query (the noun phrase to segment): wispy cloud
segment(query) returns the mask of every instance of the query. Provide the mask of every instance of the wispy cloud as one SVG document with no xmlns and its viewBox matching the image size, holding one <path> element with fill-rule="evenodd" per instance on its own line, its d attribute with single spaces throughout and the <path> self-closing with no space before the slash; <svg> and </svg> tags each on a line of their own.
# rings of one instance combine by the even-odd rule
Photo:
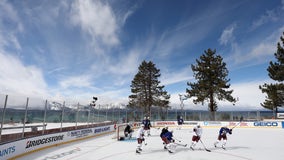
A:
<svg viewBox="0 0 284 160">
<path fill-rule="evenodd" d="M 284 4 L 283 0 L 281 0 L 281 6 L 278 6 L 270 10 L 268 10 L 263 14 L 252 22 L 252 24 L 250 30 L 254 30 L 262 26 L 263 25 L 267 24 L 271 22 L 282 21 L 283 23 L 283 16 Z"/>
<path fill-rule="evenodd" d="M 234 33 L 233 33 L 236 27 L 236 24 L 233 24 L 229 26 L 222 32 L 220 39 L 219 37 L 219 43 L 222 45 L 227 45 L 228 43 L 232 44 L 230 43 L 234 42 L 235 36 L 234 38 Z"/>
<path fill-rule="evenodd" d="M 265 11 L 267 12 L 258 19 L 253 22 L 252 25 L 251 29 L 253 30 L 261 26 L 266 23 L 273 21 L 277 21 L 279 18 L 277 14 L 274 10 L 268 10 L 270 11 Z"/>
<path fill-rule="evenodd" d="M 71 87 L 76 87 L 80 88 L 85 87 L 91 87 L 91 78 L 89 76 L 81 75 L 80 76 L 76 76 L 75 78 L 75 76 L 67 78 L 65 76 L 64 80 L 60 81 L 59 83 L 61 87 L 65 89 Z"/>
<path fill-rule="evenodd" d="M 45 81 L 43 76 L 42 71 L 34 66 L 26 66 L 17 58 L 13 56 L 1 53 L 0 54 L 0 84 L 1 92 L 2 92 L 6 94 L 12 93 L 13 94 L 17 93 L 18 94 L 30 96 L 30 95 L 35 96 L 44 96 L 48 97 L 50 95 L 47 91 L 47 85 Z"/>
<path fill-rule="evenodd" d="M 0 4 L 0 31 L 1 29 L 0 36 L 0 48 L 14 46 L 12 47 L 16 49 L 16 51 L 21 49 L 21 46 L 16 37 L 16 34 L 23 31 L 23 27 L 19 18 L 18 15 L 17 11 L 6 1 L 1 1 Z M 5 26 L 7 22 L 9 23 L 9 27 L 7 27 Z"/>
<path fill-rule="evenodd" d="M 271 80 L 262 80 L 260 81 L 254 81 L 243 83 L 236 83 L 231 86 L 234 91 L 233 94 L 233 96 L 238 98 L 239 101 L 235 104 L 238 106 L 256 107 L 260 106 L 260 103 L 263 103 L 266 95 L 260 91 L 262 90 L 259 89 L 259 85 L 263 85 L 265 83 L 271 82 Z"/>
<path fill-rule="evenodd" d="M 73 3 L 72 8 L 72 19 L 71 19 L 74 25 L 77 26 L 81 27 L 83 31 L 90 35 L 92 38 L 93 44 L 100 43 L 104 45 L 111 46 L 116 45 L 120 42 L 119 41 L 117 34 L 118 30 L 118 27 L 115 16 L 112 11 L 111 7 L 106 3 L 102 3 L 101 1 L 90 1 L 92 0 L 80 1 L 78 0 Z"/>
<path fill-rule="evenodd" d="M 246 43 L 241 43 L 237 41 L 236 40 L 231 42 L 231 54 L 226 57 L 225 58 L 227 62 L 231 65 L 239 68 L 240 67 L 246 67 L 260 64 L 264 63 L 268 63 L 267 57 L 268 58 L 272 58 L 276 50 L 276 45 L 279 40 L 282 31 L 283 33 L 283 27 L 282 27 L 277 30 L 276 31 L 271 33 L 270 35 L 263 39 L 254 39 L 250 41 L 246 41 Z M 235 35 L 230 35 L 233 36 Z"/>
<path fill-rule="evenodd" d="M 191 68 L 189 66 L 187 67 L 186 67 L 178 71 L 172 72 L 166 73 L 168 72 L 162 72 L 161 83 L 164 85 L 169 85 L 177 83 L 184 82 L 186 85 L 186 82 L 191 80 L 192 78 L 193 80 L 192 74 L 193 76 Z"/>
</svg>

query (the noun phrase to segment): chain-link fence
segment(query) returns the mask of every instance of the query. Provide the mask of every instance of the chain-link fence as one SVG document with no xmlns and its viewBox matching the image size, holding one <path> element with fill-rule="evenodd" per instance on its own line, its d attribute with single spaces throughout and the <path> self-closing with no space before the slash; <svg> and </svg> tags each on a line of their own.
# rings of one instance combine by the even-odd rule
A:
<svg viewBox="0 0 284 160">
<path fill-rule="evenodd" d="M 20 123 L 24 124 L 35 123 L 62 123 L 63 127 L 65 123 L 74 123 L 75 126 L 78 123 L 87 123 L 85 124 L 108 121 L 124 122 L 133 121 L 140 121 L 146 116 L 150 117 L 152 121 L 163 120 L 176 120 L 178 116 L 183 116 L 183 120 L 210 120 L 210 112 L 206 111 L 171 109 L 162 111 L 154 108 L 151 111 L 150 115 L 145 115 L 142 110 L 136 109 L 127 109 L 122 105 L 96 105 L 95 107 L 88 105 L 83 105 L 79 103 L 59 102 L 52 101 L 33 98 L 21 97 L 4 95 L 0 95 L 0 116 L 1 124 L 7 124 Z M 245 120 L 260 120 L 269 118 L 269 119 L 273 117 L 273 111 L 217 111 L 215 115 L 216 120 L 225 120 L 227 121 L 240 119 L 241 117 Z"/>
<path fill-rule="evenodd" d="M 101 123 L 110 123 L 141 122 L 145 117 L 149 117 L 153 123 L 153 121 L 176 121 L 178 116 L 182 116 L 185 121 L 210 121 L 212 114 L 208 111 L 202 111 L 181 109 L 175 108 L 176 109 L 161 110 L 160 108 L 152 107 L 150 114 L 143 113 L 143 110 L 137 109 L 131 109 L 125 108 L 125 105 L 115 105 L 111 104 L 105 105 L 93 105 L 89 104 L 85 105 L 78 103 L 64 101 L 60 102 L 40 99 L 9 95 L 0 95 L 0 119 L 1 123 L 0 134 L 0 142 L 4 142 L 4 140 L 13 139 L 20 139 L 28 136 L 32 136 L 52 133 L 54 128 L 58 129 L 57 132 L 88 127 L 93 127 L 97 125 L 104 125 Z M 273 111 L 219 111 L 215 113 L 215 120 L 220 121 L 234 121 L 242 119 L 245 121 L 255 121 L 273 118 Z"/>
</svg>

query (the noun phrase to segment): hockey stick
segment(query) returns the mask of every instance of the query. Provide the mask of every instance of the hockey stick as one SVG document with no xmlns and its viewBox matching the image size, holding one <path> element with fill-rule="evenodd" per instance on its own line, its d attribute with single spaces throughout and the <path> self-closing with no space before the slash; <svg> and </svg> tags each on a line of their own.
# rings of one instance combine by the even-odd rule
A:
<svg viewBox="0 0 284 160">
<path fill-rule="evenodd" d="M 144 144 L 146 147 L 147 143 L 146 138 L 144 138 Z"/>
<path fill-rule="evenodd" d="M 211 152 L 211 150 L 207 149 L 207 148 L 204 144 L 200 138 L 200 141 L 206 151 Z"/>
<path fill-rule="evenodd" d="M 187 147 L 187 144 L 173 143 L 179 146 Z"/>
<path fill-rule="evenodd" d="M 236 125 L 231 128 L 232 129 L 233 129 L 239 125 L 242 121 L 242 119 L 240 119 L 240 120 Z"/>
<path fill-rule="evenodd" d="M 173 139 L 179 142 L 181 142 L 181 140 L 176 138 L 177 137 L 172 137 Z"/>
</svg>

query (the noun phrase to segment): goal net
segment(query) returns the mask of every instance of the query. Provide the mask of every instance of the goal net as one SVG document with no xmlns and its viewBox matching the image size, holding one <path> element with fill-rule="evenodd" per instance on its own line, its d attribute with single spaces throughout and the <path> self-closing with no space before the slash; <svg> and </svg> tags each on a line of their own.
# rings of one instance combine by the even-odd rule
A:
<svg viewBox="0 0 284 160">
<path fill-rule="evenodd" d="M 117 124 L 116 128 L 115 137 L 114 138 L 118 139 L 116 140 L 121 140 L 125 138 L 125 136 L 124 131 L 127 125 L 127 123 L 123 123 L 121 124 Z"/>
</svg>

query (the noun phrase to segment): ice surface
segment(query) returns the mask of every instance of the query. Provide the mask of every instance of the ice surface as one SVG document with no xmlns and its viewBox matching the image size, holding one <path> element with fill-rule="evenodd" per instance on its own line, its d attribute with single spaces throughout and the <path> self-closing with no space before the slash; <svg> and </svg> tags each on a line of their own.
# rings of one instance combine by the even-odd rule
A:
<svg viewBox="0 0 284 160">
<path fill-rule="evenodd" d="M 119 141 L 113 139 L 114 135 L 107 135 L 102 137 L 92 138 L 63 145 L 47 149 L 33 153 L 18 159 L 27 160 L 46 160 L 50 159 L 65 160 L 151 160 L 228 160 L 256 160 L 283 159 L 284 155 L 284 129 L 254 128 L 236 128 L 233 130 L 233 134 L 228 136 L 226 151 L 221 148 L 216 148 L 212 145 L 216 140 L 219 128 L 204 128 L 202 139 L 206 147 L 213 152 L 206 152 L 200 142 L 196 145 L 196 150 L 193 151 L 189 149 L 192 133 L 190 128 L 184 128 L 180 130 L 174 130 L 174 136 L 182 141 L 179 143 L 188 144 L 188 147 L 177 146 L 175 153 L 169 153 L 165 150 L 164 150 L 162 142 L 159 136 L 161 130 L 155 129 L 151 129 L 152 136 L 146 138 L 148 144 L 143 146 L 143 150 L 141 154 L 136 154 L 135 152 L 137 144 L 136 140 Z"/>
</svg>

